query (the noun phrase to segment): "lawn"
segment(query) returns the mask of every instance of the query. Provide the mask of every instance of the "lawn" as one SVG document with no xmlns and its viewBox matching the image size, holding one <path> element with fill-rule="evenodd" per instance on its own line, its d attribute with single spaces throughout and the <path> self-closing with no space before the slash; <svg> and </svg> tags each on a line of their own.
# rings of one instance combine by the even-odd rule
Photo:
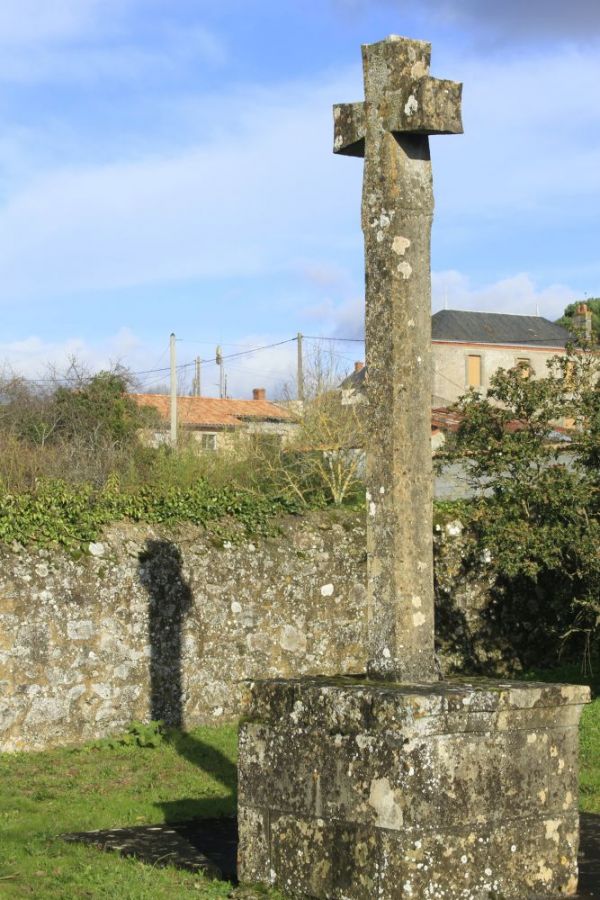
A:
<svg viewBox="0 0 600 900">
<path fill-rule="evenodd" d="M 583 711 L 580 735 L 580 810 L 592 813 L 600 814 L 600 697 L 598 697 Z"/>
<path fill-rule="evenodd" d="M 41 753 L 0 755 L 0 898 L 117 898 L 123 900 L 190 897 L 225 898 L 231 890 L 231 884 L 211 882 L 186 871 L 149 866 L 89 847 L 62 842 L 57 836 L 62 833 L 188 819 L 194 816 L 212 817 L 235 814 L 235 766 L 237 731 L 233 725 L 214 729 L 196 729 L 188 735 L 173 734 L 170 740 L 163 740 L 155 747 L 112 747 L 106 742 L 80 749 L 59 749 Z"/>
<path fill-rule="evenodd" d="M 201 728 L 184 735 L 173 733 L 155 747 L 111 746 L 106 742 L 78 749 L 59 749 L 41 753 L 0 755 L 0 898 L 115 898 L 129 900 L 196 897 L 225 898 L 232 891 L 232 885 L 208 881 L 199 876 L 170 868 L 158 868 L 80 845 L 68 844 L 59 839 L 60 833 L 190 819 L 195 816 L 212 817 L 235 813 L 235 767 L 237 736 L 234 725 L 211 729 Z M 581 732 L 581 810 L 600 814 L 600 696 L 584 710 Z"/>
<path fill-rule="evenodd" d="M 594 675 L 588 678 L 582 677 L 578 665 L 568 665 L 550 670 L 532 671 L 525 677 L 535 680 L 589 684 L 592 691 L 592 703 L 584 707 L 581 720 L 580 733 L 580 811 L 600 814 L 600 659 L 596 658 L 593 665 Z"/>
</svg>

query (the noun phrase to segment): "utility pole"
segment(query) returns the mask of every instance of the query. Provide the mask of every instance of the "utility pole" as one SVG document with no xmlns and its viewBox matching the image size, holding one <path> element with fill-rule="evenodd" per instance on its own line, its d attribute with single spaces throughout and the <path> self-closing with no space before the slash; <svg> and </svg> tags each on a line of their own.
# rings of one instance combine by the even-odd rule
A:
<svg viewBox="0 0 600 900">
<path fill-rule="evenodd" d="M 195 362 L 195 375 L 193 380 L 192 391 L 193 396 L 201 397 L 201 361 L 200 357 L 196 357 Z"/>
<path fill-rule="evenodd" d="M 227 376 L 225 373 L 224 378 L 224 399 L 227 399 Z"/>
<path fill-rule="evenodd" d="M 176 355 L 176 338 L 175 333 L 171 333 L 170 338 L 170 436 L 171 444 L 174 448 L 177 443 L 177 386 Z"/>
<path fill-rule="evenodd" d="M 304 402 L 304 386 L 303 363 L 303 336 L 299 331 L 297 334 L 297 401 Z"/>
<path fill-rule="evenodd" d="M 217 345 L 216 352 L 216 363 L 219 367 L 219 386 L 220 398 L 224 400 L 225 390 L 224 373 L 222 352 L 221 351 L 221 347 Z"/>
</svg>

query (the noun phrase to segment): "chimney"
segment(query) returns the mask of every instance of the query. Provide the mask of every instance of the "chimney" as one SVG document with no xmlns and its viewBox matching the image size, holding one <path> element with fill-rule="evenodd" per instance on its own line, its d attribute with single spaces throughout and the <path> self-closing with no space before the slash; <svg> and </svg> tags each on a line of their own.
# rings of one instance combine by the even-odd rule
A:
<svg viewBox="0 0 600 900">
<path fill-rule="evenodd" d="M 364 367 L 364 362 L 360 361 L 356 361 L 354 364 L 354 369 L 355 373 L 357 373 L 361 371 Z"/>
<path fill-rule="evenodd" d="M 585 302 L 577 304 L 576 313 L 573 318 L 573 329 L 578 336 L 589 342 L 592 338 L 592 313 Z"/>
<path fill-rule="evenodd" d="M 266 390 L 263 388 L 253 388 L 253 401 L 266 401 Z"/>
</svg>

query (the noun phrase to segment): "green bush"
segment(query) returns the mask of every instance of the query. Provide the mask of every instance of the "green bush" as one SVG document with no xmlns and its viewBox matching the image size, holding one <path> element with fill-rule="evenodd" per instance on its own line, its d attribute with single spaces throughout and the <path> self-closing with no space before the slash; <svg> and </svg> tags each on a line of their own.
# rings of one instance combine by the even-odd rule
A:
<svg viewBox="0 0 600 900">
<path fill-rule="evenodd" d="M 135 467 L 135 458 L 140 430 L 152 423 L 157 416 L 154 410 L 140 407 L 130 395 L 131 378 L 125 370 L 104 371 L 91 376 L 82 374 L 74 363 L 66 377 L 52 376 L 47 384 L 33 384 L 17 376 L 0 377 L 0 484 L 7 491 L 33 490 L 38 479 L 66 478 L 71 484 L 88 482 L 97 486 L 103 484 L 112 472 L 131 473 Z"/>
<path fill-rule="evenodd" d="M 500 371 L 494 376 L 487 397 L 471 391 L 455 405 L 462 419 L 457 433 L 449 437 L 441 463 L 460 462 L 464 465 L 476 498 L 471 505 L 471 521 L 481 552 L 489 552 L 498 577 L 496 611 L 499 622 L 520 652 L 523 664 L 554 663 L 565 646 L 590 660 L 600 636 L 600 357 L 594 352 L 571 349 L 566 356 L 553 358 L 545 378 L 524 377 L 522 370 Z M 570 425 L 570 441 L 556 428 L 559 421 Z"/>
<path fill-rule="evenodd" d="M 145 723 L 133 721 L 125 733 L 114 737 L 109 737 L 88 743 L 87 749 L 92 750 L 129 748 L 133 747 L 152 748 L 159 748 L 163 743 L 166 736 L 165 723 L 161 720 Z"/>
<path fill-rule="evenodd" d="M 35 490 L 18 493 L 0 493 L 0 541 L 46 546 L 55 543 L 73 550 L 97 539 L 102 527 L 111 522 L 126 519 L 154 524 L 186 522 L 225 529 L 230 521 L 248 533 L 269 533 L 271 517 L 284 512 L 296 512 L 296 507 L 290 499 L 274 495 L 258 494 L 231 485 L 216 488 L 203 479 L 186 488 L 146 485 L 134 490 L 121 490 L 118 478 L 113 475 L 102 488 L 96 489 L 88 484 L 70 485 L 62 481 L 41 481 Z"/>
</svg>

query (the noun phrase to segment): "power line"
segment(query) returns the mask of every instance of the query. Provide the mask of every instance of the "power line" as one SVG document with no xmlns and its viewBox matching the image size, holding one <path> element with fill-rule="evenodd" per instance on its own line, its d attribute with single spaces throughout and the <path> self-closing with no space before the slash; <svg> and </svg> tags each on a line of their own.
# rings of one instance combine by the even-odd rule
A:
<svg viewBox="0 0 600 900">
<path fill-rule="evenodd" d="M 276 382 L 280 382 L 286 378 L 290 378 L 293 373 L 289 370 L 280 370 L 282 374 L 277 374 L 261 372 L 255 372 L 251 369 L 235 365 L 228 367 L 230 371 L 246 375 L 251 375 L 258 379 Z"/>
<path fill-rule="evenodd" d="M 360 343 L 364 343 L 365 339 L 363 338 L 354 338 L 323 336 L 310 336 L 304 335 L 304 338 L 308 340 L 329 341 L 335 342 L 336 341 L 345 342 Z"/>
<path fill-rule="evenodd" d="M 185 338 L 177 338 L 178 343 L 184 343 L 198 345 L 216 346 L 219 343 L 219 339 L 207 340 L 197 340 Z M 220 346 L 227 347 L 245 348 L 248 344 L 228 342 L 223 342 Z"/>
<path fill-rule="evenodd" d="M 462 391 L 465 391 L 466 387 L 465 385 L 461 385 L 454 381 L 442 372 L 441 370 L 434 368 L 434 374 L 440 375 L 444 379 L 448 382 Z"/>
<path fill-rule="evenodd" d="M 237 358 L 249 355 L 258 352 L 296 342 L 296 337 L 261 346 L 249 348 L 245 350 L 230 354 L 222 355 L 221 357 L 223 361 Z M 153 374 L 158 372 L 169 371 L 169 366 L 164 368 L 152 369 L 132 372 L 131 375 L 140 375 Z M 196 363 L 195 359 L 191 361 L 177 366 L 177 370 L 193 367 Z M 215 358 L 210 357 L 199 360 L 205 365 L 215 364 Z"/>
<path fill-rule="evenodd" d="M 252 347 L 222 356 L 223 361 L 244 357 L 259 352 L 297 342 L 297 337 L 286 339 L 264 345 Z M 38 385 L 51 384 L 62 384 L 67 386 L 74 380 L 67 376 L 60 378 L 28 378 L 17 376 L 26 383 Z M 170 366 L 161 366 L 142 370 L 132 370 L 129 374 L 136 377 L 160 375 L 170 372 Z M 176 365 L 179 372 L 196 366 L 196 358 L 188 362 Z M 203 365 L 215 364 L 215 359 L 211 357 L 200 359 Z M 312 340 L 343 340 L 336 339 L 316 337 Z M 240 345 L 230 344 L 227 346 L 244 346 Z M 355 339 L 342 339 L 346 341 Z M 164 350 L 159 359 L 164 355 Z"/>
<path fill-rule="evenodd" d="M 298 336 L 289 338 L 263 345 L 252 347 L 221 356 L 223 361 L 234 360 L 250 356 L 256 353 L 298 342 Z M 41 378 L 27 378 L 16 376 L 24 383 L 40 386 L 46 385 L 69 386 L 75 381 L 70 376 Z M 142 384 L 152 382 L 155 376 L 160 377 L 170 372 L 170 366 L 158 366 L 153 368 L 142 370 L 134 370 L 129 373 L 134 377 L 141 379 Z M 339 342 L 346 343 L 364 344 L 364 338 L 320 336 L 314 336 L 302 335 L 307 340 L 335 343 Z M 196 358 L 187 362 L 177 365 L 176 369 L 180 374 L 196 366 Z M 209 366 L 217 364 L 213 356 L 199 360 L 202 365 Z M 443 373 L 438 371 L 439 375 L 456 387 L 462 390 L 463 386 L 459 385 Z M 351 362 L 350 358 L 332 349 L 333 356 Z M 531 339 L 528 344 L 543 343 L 542 339 Z M 244 346 L 242 345 L 230 344 L 227 346 Z M 158 361 L 164 356 L 164 350 Z M 558 350 L 563 348 L 552 348 Z M 204 341 L 198 343 L 208 343 Z"/>
<path fill-rule="evenodd" d="M 288 339 L 254 348 L 223 356 L 223 360 L 231 359 L 268 349 L 272 349 L 273 348 L 296 342 L 297 338 L 293 336 L 293 338 Z"/>
</svg>

